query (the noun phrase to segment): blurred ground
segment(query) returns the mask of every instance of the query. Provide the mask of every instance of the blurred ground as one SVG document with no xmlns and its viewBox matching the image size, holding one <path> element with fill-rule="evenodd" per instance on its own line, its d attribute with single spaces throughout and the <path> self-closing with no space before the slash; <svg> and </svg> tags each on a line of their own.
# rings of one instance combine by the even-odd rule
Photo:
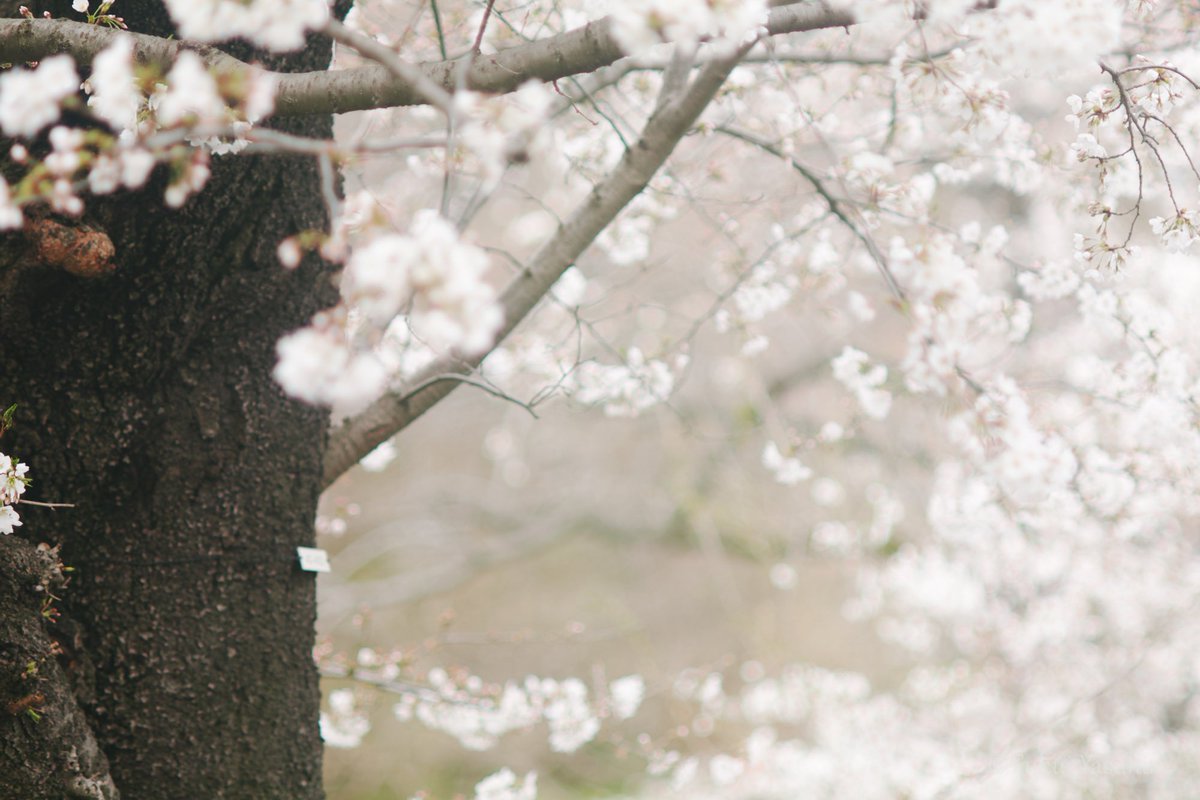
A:
<svg viewBox="0 0 1200 800">
<path fill-rule="evenodd" d="M 359 507 L 342 534 L 321 538 L 333 555 L 334 573 L 322 578 L 320 632 L 351 655 L 360 647 L 402 648 L 411 655 L 412 677 L 435 667 L 461 667 L 492 682 L 527 676 L 578 677 L 595 686 L 632 672 L 645 676 L 650 697 L 644 710 L 626 725 L 606 726 L 596 741 L 570 757 L 550 753 L 544 730 L 509 735 L 496 750 L 472 755 L 447 735 L 393 719 L 389 695 L 375 695 L 371 731 L 361 748 L 326 751 L 326 779 L 330 800 L 408 797 L 421 788 L 449 798 L 502 766 L 539 770 L 539 797 L 559 799 L 626 791 L 618 776 L 644 774 L 644 761 L 622 765 L 622 748 L 638 731 L 666 736 L 679 725 L 666 698 L 671 681 L 684 669 L 716 670 L 735 676 L 744 660 L 760 661 L 768 674 L 794 661 L 862 671 L 879 681 L 894 670 L 868 629 L 843 622 L 840 607 L 849 590 L 846 565 L 836 560 L 790 559 L 795 585 L 781 589 L 770 580 L 775 559 L 756 556 L 753 535 L 740 547 L 735 525 L 718 521 L 711 537 L 696 522 L 712 515 L 682 514 L 677 504 L 686 484 L 668 452 L 676 448 L 677 427 L 662 420 L 613 420 L 568 409 L 550 409 L 543 420 L 527 423 L 496 401 L 467 389 L 403 435 L 404 449 L 384 473 L 357 472 L 327 495 L 328 512 L 352 495 Z M 515 487 L 507 484 L 483 445 L 511 426 L 525 431 L 514 447 L 527 465 Z M 787 509 L 752 502 L 741 508 L 723 505 L 721 518 L 787 527 L 787 519 L 762 522 Z M 334 679 L 326 688 L 351 685 Z"/>
</svg>

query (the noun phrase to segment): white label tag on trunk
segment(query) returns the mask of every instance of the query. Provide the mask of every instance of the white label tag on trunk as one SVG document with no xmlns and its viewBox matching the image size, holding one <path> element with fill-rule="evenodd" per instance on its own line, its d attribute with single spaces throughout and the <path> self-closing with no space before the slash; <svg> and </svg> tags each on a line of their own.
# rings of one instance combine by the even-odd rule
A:
<svg viewBox="0 0 1200 800">
<path fill-rule="evenodd" d="M 303 547 L 297 547 L 297 552 L 302 570 L 313 572 L 331 572 L 331 567 L 329 561 L 327 552 L 323 549 Z"/>
</svg>

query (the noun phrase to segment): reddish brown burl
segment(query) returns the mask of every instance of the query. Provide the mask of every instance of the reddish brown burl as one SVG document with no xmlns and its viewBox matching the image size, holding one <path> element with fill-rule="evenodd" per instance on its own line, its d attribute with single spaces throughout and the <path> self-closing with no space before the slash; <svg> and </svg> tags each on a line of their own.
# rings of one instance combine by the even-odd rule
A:
<svg viewBox="0 0 1200 800">
<path fill-rule="evenodd" d="M 86 278 L 97 278 L 111 274 L 115 269 L 115 248 L 110 238 L 104 231 L 86 226 L 65 224 L 48 218 L 36 218 L 26 220 L 25 232 L 35 251 L 38 261 L 46 266 L 62 269 L 73 275 Z"/>
</svg>

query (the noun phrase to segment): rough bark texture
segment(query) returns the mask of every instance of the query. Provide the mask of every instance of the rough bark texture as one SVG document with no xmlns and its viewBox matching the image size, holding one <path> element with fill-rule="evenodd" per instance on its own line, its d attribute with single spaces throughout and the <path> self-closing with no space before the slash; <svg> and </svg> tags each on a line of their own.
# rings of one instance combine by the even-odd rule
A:
<svg viewBox="0 0 1200 800">
<path fill-rule="evenodd" d="M 0 403 L 18 403 L 17 426 L 0 441 L 0 449 L 31 464 L 34 483 L 26 497 L 74 503 L 75 509 L 53 511 L 22 505 L 25 539 L 61 545 L 61 560 L 77 569 L 62 596 L 63 619 L 50 625 L 28 612 L 30 578 L 0 551 L 0 617 L 27 611 L 0 626 L 0 686 L 11 687 L 0 711 L 0 798 L 109 797 L 73 793 L 71 781 L 103 761 L 98 754 L 72 774 L 62 753 L 35 745 L 48 726 L 76 724 L 68 702 L 45 707 L 38 723 L 15 702 L 26 702 L 20 674 L 34 653 L 49 683 L 58 667 L 37 627 L 59 639 L 60 661 L 122 797 L 132 800 L 322 798 L 318 676 L 310 659 L 316 607 L 314 575 L 298 570 L 294 547 L 310 544 L 320 481 L 326 414 L 286 399 L 270 377 L 276 340 L 331 300 L 328 271 L 312 260 L 291 273 L 280 268 L 273 249 L 283 235 L 325 224 L 316 167 L 303 157 L 216 158 L 206 191 L 175 212 L 162 207 L 163 173 L 147 191 L 90 203 L 82 222 L 108 235 L 114 250 L 111 273 L 84 277 L 47 262 L 30 232 L 6 235 L 0 247 Z M 158 2 L 123 0 L 119 9 L 134 30 L 166 36 L 170 23 Z M 330 59 L 328 43 L 314 42 L 302 53 L 262 60 L 276 70 L 321 70 Z M 281 128 L 311 136 L 329 136 L 330 117 L 294 118 Z M 238 58 L 256 58 L 246 47 L 233 47 Z"/>
<path fill-rule="evenodd" d="M 0 538 L 0 628 L 0 777 L 9 797 L 71 797 L 113 800 L 117 797 L 106 762 L 73 693 L 72 683 L 57 660 L 61 647 L 49 636 L 46 621 L 54 615 L 54 593 L 62 590 L 66 581 L 55 551 L 45 546 L 36 547 L 16 537 Z"/>
</svg>

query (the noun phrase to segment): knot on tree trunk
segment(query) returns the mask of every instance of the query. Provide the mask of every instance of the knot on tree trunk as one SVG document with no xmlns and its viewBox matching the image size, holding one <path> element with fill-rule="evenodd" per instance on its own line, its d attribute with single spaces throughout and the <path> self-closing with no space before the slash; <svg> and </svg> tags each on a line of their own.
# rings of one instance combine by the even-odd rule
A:
<svg viewBox="0 0 1200 800">
<path fill-rule="evenodd" d="M 25 224 L 25 233 L 34 251 L 37 261 L 45 266 L 60 269 L 78 277 L 89 278 L 103 277 L 115 271 L 115 247 L 108 234 L 102 230 L 80 223 L 64 223 L 48 217 L 28 219 Z"/>
</svg>

